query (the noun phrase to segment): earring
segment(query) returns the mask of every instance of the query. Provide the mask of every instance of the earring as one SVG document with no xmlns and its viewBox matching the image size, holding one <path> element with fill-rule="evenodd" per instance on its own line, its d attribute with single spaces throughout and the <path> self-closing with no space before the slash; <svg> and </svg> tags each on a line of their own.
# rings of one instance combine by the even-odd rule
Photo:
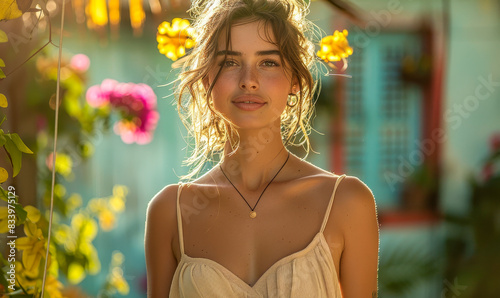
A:
<svg viewBox="0 0 500 298">
<path fill-rule="evenodd" d="M 287 106 L 292 107 L 293 107 L 297 104 L 298 100 L 298 96 L 295 94 L 291 93 L 288 95 L 287 102 Z"/>
</svg>

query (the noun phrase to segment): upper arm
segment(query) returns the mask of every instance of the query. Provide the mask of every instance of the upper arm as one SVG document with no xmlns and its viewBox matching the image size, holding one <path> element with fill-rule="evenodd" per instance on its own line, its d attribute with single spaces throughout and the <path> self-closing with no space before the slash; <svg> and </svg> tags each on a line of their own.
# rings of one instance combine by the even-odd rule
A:
<svg viewBox="0 0 500 298">
<path fill-rule="evenodd" d="M 178 185 L 169 185 L 161 191 L 150 201 L 147 211 L 145 237 L 145 250 L 147 274 L 147 289 L 148 297 L 168 297 L 171 283 L 177 264 L 172 247 L 172 242 L 176 233 L 177 226 L 176 205 L 176 200 Z"/>
<path fill-rule="evenodd" d="M 340 184 L 339 189 L 343 188 L 342 205 L 343 209 L 342 216 L 344 240 L 344 248 L 340 262 L 340 281 L 344 298 L 361 297 L 377 297 L 378 256 L 379 244 L 379 228 L 375 200 L 371 191 L 365 184 L 355 177 L 346 177 L 345 181 Z"/>
</svg>

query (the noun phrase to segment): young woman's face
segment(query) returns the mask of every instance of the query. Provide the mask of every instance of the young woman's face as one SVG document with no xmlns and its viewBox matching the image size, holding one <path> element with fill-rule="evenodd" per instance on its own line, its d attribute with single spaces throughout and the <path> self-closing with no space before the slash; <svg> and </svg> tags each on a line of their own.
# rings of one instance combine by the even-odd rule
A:
<svg viewBox="0 0 500 298">
<path fill-rule="evenodd" d="M 282 65 L 279 52 L 277 46 L 265 40 L 267 36 L 274 40 L 271 28 L 266 29 L 262 22 L 256 22 L 234 25 L 231 29 L 231 39 L 226 60 L 224 55 L 226 47 L 226 34 L 221 34 L 218 43 L 218 51 L 215 65 L 209 73 L 208 84 L 213 81 L 221 64 L 222 69 L 211 93 L 215 109 L 224 115 L 237 127 L 243 129 L 251 129 L 260 128 L 271 125 L 279 125 L 280 116 L 286 107 L 287 97 L 290 92 L 296 93 L 293 87 L 290 71 L 285 71 L 288 65 Z"/>
</svg>

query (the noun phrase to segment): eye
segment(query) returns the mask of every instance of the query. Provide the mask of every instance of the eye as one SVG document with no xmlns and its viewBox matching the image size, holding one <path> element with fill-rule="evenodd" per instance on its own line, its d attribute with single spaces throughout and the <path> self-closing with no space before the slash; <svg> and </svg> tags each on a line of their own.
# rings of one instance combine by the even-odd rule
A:
<svg viewBox="0 0 500 298">
<path fill-rule="evenodd" d="M 232 60 L 226 60 L 222 61 L 219 65 L 222 67 L 226 67 L 237 66 L 236 61 Z"/>
<path fill-rule="evenodd" d="M 267 67 L 277 67 L 281 65 L 276 61 L 272 60 L 264 60 L 262 64 Z"/>
</svg>

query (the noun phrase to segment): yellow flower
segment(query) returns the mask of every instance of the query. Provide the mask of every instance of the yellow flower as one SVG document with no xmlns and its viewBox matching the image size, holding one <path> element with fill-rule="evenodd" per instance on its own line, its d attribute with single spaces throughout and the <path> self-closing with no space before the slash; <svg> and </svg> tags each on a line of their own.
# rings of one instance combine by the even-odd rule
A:
<svg viewBox="0 0 500 298">
<path fill-rule="evenodd" d="M 82 214 L 77 214 L 72 217 L 71 224 L 72 230 L 76 233 L 80 232 L 80 236 L 83 238 L 82 241 L 92 241 L 95 237 L 97 233 L 98 229 L 97 225 L 94 219 L 87 217 Z"/>
<path fill-rule="evenodd" d="M 127 295 L 129 292 L 129 286 L 125 279 L 123 277 L 123 273 L 121 268 L 120 267 L 116 267 L 112 269 L 112 270 L 109 283 L 113 287 L 122 295 Z"/>
<path fill-rule="evenodd" d="M 337 29 L 333 35 L 324 37 L 321 41 L 320 44 L 321 49 L 316 53 L 320 58 L 326 62 L 332 62 L 339 61 L 346 58 L 353 53 L 353 49 L 349 45 L 348 41 L 346 38 L 348 35 L 348 31 L 344 29 L 341 33 Z"/>
<path fill-rule="evenodd" d="M 126 186 L 120 185 L 115 185 L 113 188 L 113 194 L 114 196 L 125 197 L 128 193 L 128 188 Z"/>
<path fill-rule="evenodd" d="M 24 231 L 27 237 L 22 237 L 16 240 L 16 245 L 19 251 L 23 251 L 22 258 L 22 262 L 28 274 L 29 273 L 36 274 L 38 271 L 38 266 L 42 257 L 44 256 L 45 250 L 45 243 L 43 235 L 42 230 L 38 228 L 35 224 L 28 220 L 24 224 Z"/>
<path fill-rule="evenodd" d="M 112 196 L 109 200 L 109 205 L 112 211 L 113 210 L 115 212 L 122 212 L 125 208 L 124 198 L 119 196 Z"/>
<path fill-rule="evenodd" d="M 65 177 L 67 177 L 71 174 L 73 165 L 73 161 L 69 155 L 62 153 L 57 153 L 56 156 L 56 163 L 55 167 L 56 171 Z M 46 164 L 50 171 L 51 169 L 52 171 L 53 154 L 52 152 L 47 158 L 46 160 Z"/>
<path fill-rule="evenodd" d="M 82 242 L 79 247 L 79 251 L 87 258 L 88 262 L 87 264 L 88 268 L 90 274 L 96 274 L 100 272 L 101 266 L 96 248 L 89 242 Z"/>
<path fill-rule="evenodd" d="M 82 199 L 80 195 L 76 193 L 73 193 L 67 200 L 67 207 L 69 211 L 71 211 L 81 206 L 82 204 Z"/>
<path fill-rule="evenodd" d="M 101 210 L 106 209 L 106 203 L 104 199 L 100 198 L 94 198 L 89 201 L 88 206 L 91 211 L 95 213 L 99 213 Z"/>
<path fill-rule="evenodd" d="M 120 251 L 115 250 L 112 254 L 112 262 L 111 262 L 113 267 L 121 266 L 124 261 L 124 256 Z"/>
<path fill-rule="evenodd" d="M 5 182 L 8 178 L 8 173 L 6 169 L 2 167 L 0 167 L 0 183 L 1 183 Z"/>
<path fill-rule="evenodd" d="M 99 224 L 101 228 L 105 231 L 109 231 L 114 228 L 116 220 L 115 216 L 112 212 L 107 209 L 103 209 L 98 215 L 99 219 Z"/>
<path fill-rule="evenodd" d="M 57 279 L 54 276 L 50 275 L 47 278 L 47 279 L 45 287 L 45 291 L 49 294 L 50 298 L 62 298 L 61 290 L 63 289 L 63 284 Z"/>
<path fill-rule="evenodd" d="M 174 61 L 185 55 L 185 50 L 193 47 L 195 44 L 193 28 L 191 28 L 188 20 L 178 18 L 174 18 L 171 23 L 167 22 L 163 22 L 158 26 L 157 39 L 159 52 Z"/>
<path fill-rule="evenodd" d="M 80 264 L 76 262 L 72 262 L 68 267 L 68 281 L 73 284 L 77 284 L 81 282 L 85 277 L 86 275 L 84 267 Z"/>
<path fill-rule="evenodd" d="M 40 211 L 36 208 L 32 206 L 29 205 L 25 207 L 24 208 L 27 213 L 27 216 L 29 220 L 33 223 L 37 223 L 39 220 L 41 215 Z"/>
<path fill-rule="evenodd" d="M 65 186 L 61 184 L 56 184 L 54 188 L 54 192 L 56 196 L 61 197 L 65 196 L 67 191 L 66 190 Z"/>
<path fill-rule="evenodd" d="M 74 252 L 76 250 L 77 244 L 75 238 L 74 232 L 73 231 L 69 226 L 62 224 L 61 224 L 54 229 L 54 237 L 55 241 L 59 244 L 63 244 L 65 249 L 70 252 Z"/>
<path fill-rule="evenodd" d="M 16 288 L 18 289 L 22 287 L 27 290 L 27 294 L 35 294 L 35 290 L 37 283 L 40 279 L 35 277 L 35 278 L 31 277 L 27 275 L 23 265 L 21 262 L 16 261 L 15 263 L 16 273 Z"/>
</svg>

